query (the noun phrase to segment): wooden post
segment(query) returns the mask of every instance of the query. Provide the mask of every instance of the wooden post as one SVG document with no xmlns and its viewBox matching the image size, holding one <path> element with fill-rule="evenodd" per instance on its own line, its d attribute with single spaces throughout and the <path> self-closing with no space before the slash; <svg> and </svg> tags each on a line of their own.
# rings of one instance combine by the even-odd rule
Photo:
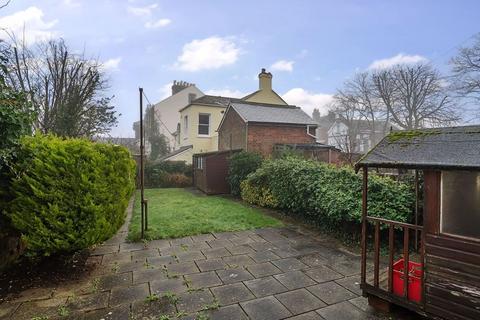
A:
<svg viewBox="0 0 480 320">
<path fill-rule="evenodd" d="M 405 299 L 408 299 L 408 292 L 409 272 L 409 229 L 408 227 L 404 227 L 404 234 L 403 249 L 404 269 L 403 267 L 404 283 L 403 292 Z"/>
<path fill-rule="evenodd" d="M 144 213 L 145 219 L 144 217 L 145 232 L 148 228 L 148 199 L 144 199 Z"/>
<path fill-rule="evenodd" d="M 379 267 L 380 247 L 380 222 L 376 220 L 375 226 L 374 247 L 374 287 L 378 289 L 379 283 Z"/>
<path fill-rule="evenodd" d="M 391 294 L 393 291 L 393 273 L 394 253 L 394 249 L 395 251 L 394 244 L 394 233 L 395 229 L 393 224 L 390 224 L 389 229 L 389 259 L 388 280 L 388 290 Z"/>
<path fill-rule="evenodd" d="M 367 243 L 366 235 L 367 231 L 367 205 L 368 183 L 368 167 L 363 167 L 363 181 L 362 204 L 362 223 L 361 246 L 362 253 L 361 270 L 361 284 L 366 284 L 366 277 Z"/>
<path fill-rule="evenodd" d="M 143 120 L 143 88 L 139 88 L 140 108 L 140 178 L 141 200 L 141 238 L 144 239 L 144 143 Z"/>
<path fill-rule="evenodd" d="M 418 225 L 419 203 L 419 179 L 418 170 L 415 170 L 415 225 Z M 419 230 L 415 229 L 415 245 L 414 243 L 415 252 L 418 252 L 418 231 Z"/>
</svg>

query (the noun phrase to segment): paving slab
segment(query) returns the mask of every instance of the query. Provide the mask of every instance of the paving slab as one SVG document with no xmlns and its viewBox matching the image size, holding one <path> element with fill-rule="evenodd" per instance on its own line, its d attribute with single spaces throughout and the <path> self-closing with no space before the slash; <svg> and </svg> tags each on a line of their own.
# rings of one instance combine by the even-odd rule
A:
<svg viewBox="0 0 480 320">
<path fill-rule="evenodd" d="M 193 288 L 204 288 L 222 285 L 222 281 L 220 279 L 214 271 L 209 271 L 211 272 L 205 272 L 194 274 L 186 275 L 185 278 L 186 282 L 188 282 L 190 287 Z"/>
<path fill-rule="evenodd" d="M 327 264 L 327 259 L 322 256 L 318 253 L 311 253 L 299 257 L 297 258 L 305 264 L 311 267 L 315 267 Z"/>
<path fill-rule="evenodd" d="M 206 257 L 207 259 L 224 257 L 229 256 L 231 256 L 231 254 L 226 248 L 222 247 L 215 247 L 217 248 L 213 248 L 202 250 L 202 252 Z"/>
<path fill-rule="evenodd" d="M 240 245 L 236 245 L 231 247 L 226 247 L 227 250 L 233 255 L 240 255 L 244 254 L 255 253 L 255 252 L 251 247 L 244 244 Z"/>
<path fill-rule="evenodd" d="M 326 304 L 305 289 L 299 289 L 297 290 L 289 291 L 284 293 L 275 295 L 275 296 L 292 314 L 296 315 L 321 308 L 326 306 Z"/>
<path fill-rule="evenodd" d="M 347 277 L 340 279 L 334 281 L 339 284 L 343 287 L 358 295 L 362 295 L 362 289 L 361 291 L 360 284 L 361 280 L 359 275 L 357 276 L 353 276 Z"/>
<path fill-rule="evenodd" d="M 158 280 L 150 282 L 150 288 L 152 292 L 152 294 L 156 294 L 161 296 L 168 292 L 177 293 L 182 293 L 187 291 L 188 289 L 184 280 L 185 279 L 179 278 L 175 278 L 173 279 L 166 279 Z"/>
<path fill-rule="evenodd" d="M 186 262 L 198 260 L 204 260 L 205 258 L 205 256 L 199 251 L 190 251 L 186 252 L 179 253 L 176 255 L 176 259 L 180 262 Z"/>
<path fill-rule="evenodd" d="M 358 320 L 367 319 L 373 319 L 368 314 L 362 311 L 346 300 L 345 302 L 335 304 L 316 310 L 316 312 L 320 314 L 324 319 L 329 320 L 345 320 L 360 319 Z"/>
<path fill-rule="evenodd" d="M 263 262 L 265 263 L 261 263 L 250 265 L 249 264 L 246 268 L 255 278 L 259 278 L 271 275 L 279 274 L 283 272 L 282 271 L 270 262 Z"/>
<path fill-rule="evenodd" d="M 284 273 L 276 275 L 274 275 L 275 278 L 290 290 L 296 289 L 308 286 L 314 285 L 317 283 L 301 271 L 292 271 L 290 272 Z"/>
<path fill-rule="evenodd" d="M 171 264 L 166 266 L 169 276 L 181 275 L 188 274 L 197 273 L 200 271 L 199 270 L 194 262 L 183 262 L 185 263 Z"/>
<path fill-rule="evenodd" d="M 118 287 L 125 286 L 129 286 L 133 283 L 132 280 L 132 272 L 126 272 L 124 273 L 112 274 L 101 277 L 98 281 L 97 285 L 95 280 L 92 285 L 98 287 L 93 289 L 106 290 L 107 290 Z"/>
<path fill-rule="evenodd" d="M 232 256 L 224 257 L 223 260 L 231 267 L 244 267 L 250 265 L 255 264 L 255 261 L 247 255 L 236 255 Z"/>
<path fill-rule="evenodd" d="M 177 295 L 179 299 L 177 303 L 177 307 L 178 311 L 188 312 L 186 313 L 196 312 L 204 309 L 210 305 L 214 302 L 214 298 L 209 290 L 201 290 L 203 291 L 188 292 Z"/>
<path fill-rule="evenodd" d="M 130 303 L 134 301 L 145 300 L 150 294 L 148 282 L 143 284 L 133 285 L 134 286 L 116 288 L 112 289 L 110 299 L 109 306 L 117 306 L 126 303 Z"/>
<path fill-rule="evenodd" d="M 248 320 L 248 317 L 238 304 L 234 304 L 236 305 L 233 305 L 222 307 L 217 310 L 212 311 L 207 313 L 210 320 Z"/>
<path fill-rule="evenodd" d="M 242 268 L 232 268 L 230 269 L 222 270 L 218 270 L 216 271 L 218 275 L 224 284 L 228 284 L 237 282 L 241 281 L 250 280 L 254 278 L 248 271 Z"/>
<path fill-rule="evenodd" d="M 211 289 L 212 292 L 217 299 L 221 305 L 228 305 L 239 302 L 247 300 L 254 299 L 255 297 L 247 288 L 243 283 L 236 283 L 212 288 Z"/>
<path fill-rule="evenodd" d="M 354 298 L 358 296 L 346 289 L 335 282 L 331 281 L 312 286 L 307 288 L 308 290 L 323 301 L 328 304 L 333 304 Z"/>
<path fill-rule="evenodd" d="M 145 300 L 136 302 L 132 304 L 131 313 L 132 316 L 131 319 L 157 319 L 161 316 L 166 315 L 173 317 L 176 313 L 176 309 L 175 305 L 170 302 L 168 298 L 164 297 L 160 297 L 155 300 L 149 301 Z"/>
<path fill-rule="evenodd" d="M 196 263 L 201 272 L 208 271 L 219 270 L 224 269 L 228 266 L 227 265 L 221 258 L 211 258 L 213 259 L 209 259 L 196 261 Z"/>
<path fill-rule="evenodd" d="M 141 283 L 164 279 L 168 279 L 167 274 L 164 269 L 146 269 L 142 270 L 139 270 L 133 271 L 133 282 L 134 284 Z"/>
<path fill-rule="evenodd" d="M 103 292 L 77 296 L 73 296 L 68 298 L 66 306 L 69 310 L 76 311 L 90 311 L 104 308 L 108 307 L 108 303 L 110 294 L 111 293 L 107 291 Z"/>
<path fill-rule="evenodd" d="M 291 320 L 323 320 L 323 318 L 317 313 L 313 311 L 311 312 L 309 312 L 292 317 L 286 319 Z"/>
<path fill-rule="evenodd" d="M 263 262 L 267 262 L 276 260 L 281 259 L 280 257 L 271 251 L 267 251 L 260 251 L 249 255 L 255 262 L 259 263 Z"/>
<path fill-rule="evenodd" d="M 292 271 L 297 270 L 304 269 L 308 267 L 307 265 L 303 263 L 299 260 L 295 258 L 284 258 L 286 259 L 275 260 L 277 261 L 272 261 L 272 263 L 284 272 Z"/>
<path fill-rule="evenodd" d="M 334 271 L 326 266 L 318 266 L 320 267 L 313 268 L 305 271 L 305 275 L 306 274 L 317 282 L 320 283 L 338 279 L 343 278 L 343 275 Z"/>
<path fill-rule="evenodd" d="M 286 318 L 292 315 L 279 301 L 272 296 L 268 296 L 270 297 L 261 298 L 241 303 L 240 304 L 243 309 L 252 320 L 277 320 Z"/>
<path fill-rule="evenodd" d="M 245 281 L 244 283 L 249 289 L 257 297 L 262 297 L 272 295 L 283 292 L 288 291 L 288 289 L 274 278 L 270 276 L 271 277 L 267 277 L 253 280 Z"/>
<path fill-rule="evenodd" d="M 98 310 L 85 313 L 84 320 L 101 320 L 99 319 L 108 320 L 131 320 L 130 308 L 130 304 L 126 304 L 124 305 Z"/>
</svg>

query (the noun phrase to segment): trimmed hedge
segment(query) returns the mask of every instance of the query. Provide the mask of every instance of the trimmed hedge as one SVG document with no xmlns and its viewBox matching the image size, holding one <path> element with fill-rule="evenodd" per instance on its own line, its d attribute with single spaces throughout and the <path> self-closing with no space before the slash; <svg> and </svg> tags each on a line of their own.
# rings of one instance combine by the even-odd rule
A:
<svg viewBox="0 0 480 320">
<path fill-rule="evenodd" d="M 27 250 L 32 255 L 49 255 L 80 250 L 105 240 L 112 236 L 124 222 L 126 208 L 134 189 L 135 163 L 126 148 L 110 144 L 95 143 L 81 139 L 63 139 L 52 136 L 23 137 L 18 159 L 13 168 L 16 174 L 11 177 L 9 196 L 11 200 L 3 204 L 5 214 L 15 228 L 20 231 L 27 244 Z"/>
<path fill-rule="evenodd" d="M 340 168 L 317 162 L 290 157 L 281 159 L 265 161 L 262 166 L 242 183 L 242 198 L 249 203 L 280 209 L 292 214 L 300 215 L 319 224 L 328 224 L 332 226 L 339 226 L 345 223 L 357 225 L 361 222 L 362 195 L 362 178 L 351 169 L 346 167 Z M 412 188 L 407 184 L 397 182 L 389 178 L 371 175 L 369 179 L 368 209 L 370 215 L 377 216 L 393 220 L 405 222 L 409 221 L 414 203 L 414 194 Z"/>
<path fill-rule="evenodd" d="M 239 197 L 241 193 L 241 189 L 240 185 L 242 181 L 246 179 L 249 174 L 256 171 L 261 165 L 263 160 L 260 154 L 243 151 L 240 152 L 234 153 L 229 159 L 229 171 L 227 179 L 231 189 L 231 194 Z"/>
<path fill-rule="evenodd" d="M 180 188 L 187 187 L 192 185 L 192 175 L 193 177 L 192 165 L 188 165 L 185 161 L 164 161 L 162 162 L 147 162 L 145 166 L 145 187 L 150 188 Z"/>
</svg>

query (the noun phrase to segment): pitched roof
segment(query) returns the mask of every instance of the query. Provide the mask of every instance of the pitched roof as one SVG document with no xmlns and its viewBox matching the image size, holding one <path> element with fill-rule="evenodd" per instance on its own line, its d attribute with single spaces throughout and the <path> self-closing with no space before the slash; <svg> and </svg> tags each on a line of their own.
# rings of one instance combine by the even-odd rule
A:
<svg viewBox="0 0 480 320">
<path fill-rule="evenodd" d="M 471 126 L 451 127 L 392 132 L 382 140 L 356 163 L 356 168 L 363 167 L 385 167 L 420 168 L 480 169 L 480 125 Z"/>
<path fill-rule="evenodd" d="M 247 101 L 250 98 L 254 96 L 263 90 L 257 90 L 241 98 L 241 100 Z M 285 105 L 288 105 L 288 103 L 277 93 L 273 90 L 271 90 L 275 96 L 276 95 Z"/>
<path fill-rule="evenodd" d="M 244 102 L 239 103 L 235 102 L 230 104 L 230 107 L 234 109 L 246 123 L 247 122 L 276 123 L 287 124 L 296 124 L 317 126 L 317 123 L 300 108 L 293 106 L 278 105 Z"/>
<path fill-rule="evenodd" d="M 183 146 L 176 150 L 168 154 L 158 158 L 154 161 L 156 163 L 161 162 L 166 160 L 183 152 L 193 148 L 193 145 L 186 145 L 188 146 Z"/>
<path fill-rule="evenodd" d="M 193 104 L 202 104 L 217 105 L 228 106 L 229 103 L 233 101 L 242 101 L 239 99 L 230 97 L 216 96 L 209 95 L 205 95 L 196 99 L 191 102 Z"/>
</svg>

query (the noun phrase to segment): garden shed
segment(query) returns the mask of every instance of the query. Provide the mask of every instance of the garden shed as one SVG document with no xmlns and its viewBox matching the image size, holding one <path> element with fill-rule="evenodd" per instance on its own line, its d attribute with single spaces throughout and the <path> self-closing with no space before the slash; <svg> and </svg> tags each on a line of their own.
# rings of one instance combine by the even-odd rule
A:
<svg viewBox="0 0 480 320">
<path fill-rule="evenodd" d="M 209 195 L 218 194 L 226 194 L 230 193 L 230 187 L 227 181 L 229 157 L 234 153 L 242 150 L 227 150 L 225 151 L 219 151 L 204 153 L 193 154 L 193 185 L 200 190 Z"/>
<path fill-rule="evenodd" d="M 361 285 L 364 295 L 369 297 L 371 304 L 386 306 L 391 303 L 405 307 L 424 315 L 449 319 L 480 319 L 480 126 L 464 126 L 395 132 L 391 133 L 356 163 L 356 170 L 363 169 L 362 256 Z M 370 168 L 399 168 L 413 170 L 423 178 L 423 218 L 412 224 L 384 219 L 368 215 L 368 174 Z M 384 245 L 388 248 L 388 259 L 380 259 L 383 235 L 387 235 Z M 373 254 L 373 269 L 367 258 Z M 371 240 L 373 246 L 368 245 Z"/>
</svg>

